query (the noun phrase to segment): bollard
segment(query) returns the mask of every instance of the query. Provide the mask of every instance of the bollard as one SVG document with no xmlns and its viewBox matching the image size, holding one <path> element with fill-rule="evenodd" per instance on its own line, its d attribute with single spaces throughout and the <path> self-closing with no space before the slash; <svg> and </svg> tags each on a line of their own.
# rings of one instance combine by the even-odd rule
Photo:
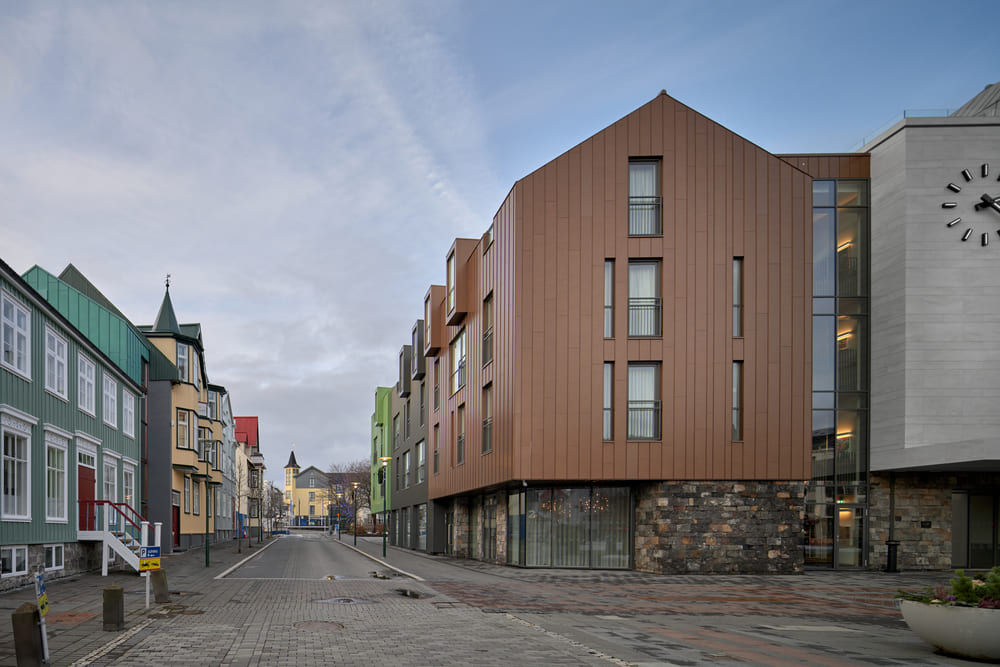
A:
<svg viewBox="0 0 1000 667">
<path fill-rule="evenodd" d="M 25 602 L 13 612 L 11 616 L 13 629 L 16 663 L 19 667 L 24 666 L 39 666 L 43 664 L 43 653 L 39 611 L 37 605 L 30 602 Z"/>
<path fill-rule="evenodd" d="M 886 540 L 887 550 L 887 562 L 885 572 L 890 573 L 894 573 L 898 572 L 897 565 L 897 555 L 900 542 L 899 540 Z"/>
<path fill-rule="evenodd" d="M 170 603 L 170 594 L 168 588 L 165 570 L 160 569 L 150 571 L 151 582 L 153 587 L 154 597 L 155 602 L 160 603 Z"/>
<path fill-rule="evenodd" d="M 115 584 L 111 584 L 104 588 L 103 595 L 103 629 L 106 631 L 120 631 L 124 629 L 124 591 L 122 586 Z"/>
</svg>

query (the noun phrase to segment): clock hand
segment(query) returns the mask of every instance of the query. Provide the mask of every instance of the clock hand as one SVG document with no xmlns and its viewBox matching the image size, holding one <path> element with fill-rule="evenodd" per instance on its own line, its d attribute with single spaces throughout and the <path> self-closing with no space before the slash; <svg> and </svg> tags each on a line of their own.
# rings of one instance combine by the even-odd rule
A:
<svg viewBox="0 0 1000 667">
<path fill-rule="evenodd" d="M 977 211 L 983 208 L 992 208 L 999 212 L 1000 212 L 1000 198 L 994 198 L 987 194 L 983 194 L 981 197 L 981 203 L 977 203 L 975 207 Z"/>
</svg>

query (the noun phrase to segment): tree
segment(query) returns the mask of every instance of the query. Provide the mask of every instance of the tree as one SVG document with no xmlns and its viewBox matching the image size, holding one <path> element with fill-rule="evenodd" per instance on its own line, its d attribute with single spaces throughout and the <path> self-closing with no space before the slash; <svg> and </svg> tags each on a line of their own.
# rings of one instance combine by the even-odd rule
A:
<svg viewBox="0 0 1000 667">
<path fill-rule="evenodd" d="M 249 516 L 249 502 L 250 492 L 249 477 L 247 469 L 247 462 L 243 459 L 237 456 L 234 487 L 237 503 L 237 512 L 243 517 Z M 237 538 L 238 552 L 242 554 L 242 534 L 238 529 Z M 251 546 L 248 533 L 248 548 Z M 244 507 L 248 511 L 243 513 Z M 250 522 L 247 517 L 246 523 Z M 239 527 L 244 528 L 245 524 Z"/>
<path fill-rule="evenodd" d="M 354 515 L 355 505 L 353 496 L 354 490 L 353 482 L 358 482 L 356 494 L 356 506 L 359 513 L 361 509 L 370 508 L 370 467 L 367 459 L 363 458 L 347 463 L 334 463 L 329 466 L 327 476 L 329 480 L 329 499 L 335 507 L 341 507 L 341 516 L 349 516 L 353 522 L 357 519 Z M 343 490 L 343 496 L 339 500 L 333 495 L 339 490 Z"/>
</svg>

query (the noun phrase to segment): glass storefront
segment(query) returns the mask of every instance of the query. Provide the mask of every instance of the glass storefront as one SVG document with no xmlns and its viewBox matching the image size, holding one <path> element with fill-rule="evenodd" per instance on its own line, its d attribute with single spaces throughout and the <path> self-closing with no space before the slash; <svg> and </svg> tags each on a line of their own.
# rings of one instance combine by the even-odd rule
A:
<svg viewBox="0 0 1000 667">
<path fill-rule="evenodd" d="M 868 341 L 869 265 L 868 180 L 814 180 L 813 253 L 813 346 L 812 478 L 807 499 L 805 558 L 806 565 L 841 568 L 866 566 L 866 520 L 868 501 L 869 430 L 868 426 L 869 356 Z"/>
<path fill-rule="evenodd" d="M 631 494 L 627 487 L 585 487 L 581 488 L 531 488 L 512 494 L 508 497 L 508 563 L 536 567 L 612 569 L 629 569 L 631 557 Z"/>
</svg>

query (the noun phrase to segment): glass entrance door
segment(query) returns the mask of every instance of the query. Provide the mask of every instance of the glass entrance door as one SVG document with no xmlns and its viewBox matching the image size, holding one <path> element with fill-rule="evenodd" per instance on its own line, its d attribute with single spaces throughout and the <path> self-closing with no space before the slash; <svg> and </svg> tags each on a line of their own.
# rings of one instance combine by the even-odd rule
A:
<svg viewBox="0 0 1000 667">
<path fill-rule="evenodd" d="M 865 519 L 863 506 L 831 503 L 818 503 L 807 507 L 806 536 L 804 559 L 806 566 L 836 568 L 858 568 L 866 566 L 865 547 Z"/>
<path fill-rule="evenodd" d="M 998 543 L 1000 543 L 1000 528 L 997 524 L 997 506 L 999 497 L 995 495 L 977 494 L 969 494 L 969 514 L 968 527 L 969 541 L 969 566 L 975 568 L 989 568 L 999 563 L 998 556 Z"/>
</svg>

